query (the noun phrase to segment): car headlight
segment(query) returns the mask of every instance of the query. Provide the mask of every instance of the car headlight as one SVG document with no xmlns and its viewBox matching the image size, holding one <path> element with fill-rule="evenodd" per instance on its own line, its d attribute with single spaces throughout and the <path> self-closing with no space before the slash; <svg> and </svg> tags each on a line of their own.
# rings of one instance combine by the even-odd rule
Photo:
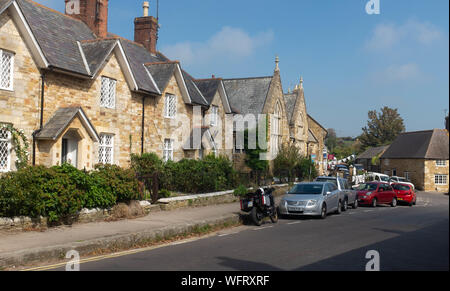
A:
<svg viewBox="0 0 450 291">
<path fill-rule="evenodd" d="M 316 206 L 318 201 L 316 200 L 310 200 L 309 202 L 308 200 L 307 207 L 312 207 Z"/>
</svg>

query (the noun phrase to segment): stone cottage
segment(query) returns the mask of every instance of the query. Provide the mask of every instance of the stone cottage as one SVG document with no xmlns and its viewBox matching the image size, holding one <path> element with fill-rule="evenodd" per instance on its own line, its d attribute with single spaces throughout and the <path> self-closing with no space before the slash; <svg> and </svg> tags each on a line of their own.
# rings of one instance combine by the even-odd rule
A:
<svg viewBox="0 0 450 291">
<path fill-rule="evenodd" d="M 144 16 L 135 19 L 135 41 L 129 41 L 108 32 L 108 1 L 80 0 L 80 14 L 71 14 L 69 5 L 65 15 L 28 0 L 0 0 L 0 123 L 9 124 L 23 131 L 31 142 L 30 155 L 32 163 L 50 166 L 67 162 L 81 169 L 92 169 L 96 163 L 108 163 L 128 167 L 131 153 L 155 152 L 165 159 L 177 160 L 198 155 L 201 148 L 183 148 L 184 143 L 189 137 L 185 126 L 191 124 L 197 109 L 198 127 L 202 127 L 202 117 L 210 105 L 200 91 L 192 77 L 182 69 L 180 63 L 172 61 L 156 50 L 158 24 L 156 19 L 148 14 L 148 3 L 144 4 Z M 11 149 L 10 136 L 2 131 L 1 172 L 14 170 L 15 153 Z"/>
<path fill-rule="evenodd" d="M 449 132 L 444 129 L 433 129 L 435 130 L 404 133 L 399 136 L 381 157 L 381 171 L 392 176 L 402 176 L 410 180 L 418 189 L 426 191 L 448 192 L 449 186 L 448 175 L 449 177 Z"/>
</svg>

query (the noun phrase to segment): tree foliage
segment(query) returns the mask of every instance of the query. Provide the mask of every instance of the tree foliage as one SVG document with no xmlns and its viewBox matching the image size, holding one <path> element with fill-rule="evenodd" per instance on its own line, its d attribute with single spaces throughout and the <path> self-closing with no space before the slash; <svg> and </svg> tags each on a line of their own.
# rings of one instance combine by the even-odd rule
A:
<svg viewBox="0 0 450 291">
<path fill-rule="evenodd" d="M 383 146 L 392 143 L 396 139 L 398 135 L 405 131 L 404 121 L 398 112 L 398 109 L 394 109 L 387 107 L 381 108 L 381 113 L 379 113 L 375 110 L 369 111 L 368 115 L 369 119 L 367 123 L 367 126 L 363 128 L 363 132 L 359 139 L 361 142 L 363 148 Z"/>
</svg>

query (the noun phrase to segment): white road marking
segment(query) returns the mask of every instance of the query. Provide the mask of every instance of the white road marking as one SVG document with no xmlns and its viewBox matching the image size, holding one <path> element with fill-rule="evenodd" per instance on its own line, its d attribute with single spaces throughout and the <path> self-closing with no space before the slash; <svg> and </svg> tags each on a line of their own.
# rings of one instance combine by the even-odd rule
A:
<svg viewBox="0 0 450 291">
<path fill-rule="evenodd" d="M 293 225 L 302 223 L 299 221 L 295 222 L 288 223 L 288 225 Z"/>
<path fill-rule="evenodd" d="M 273 228 L 273 226 L 267 226 L 269 227 L 265 227 L 254 229 L 252 230 L 256 231 L 265 230 L 266 229 Z"/>
</svg>

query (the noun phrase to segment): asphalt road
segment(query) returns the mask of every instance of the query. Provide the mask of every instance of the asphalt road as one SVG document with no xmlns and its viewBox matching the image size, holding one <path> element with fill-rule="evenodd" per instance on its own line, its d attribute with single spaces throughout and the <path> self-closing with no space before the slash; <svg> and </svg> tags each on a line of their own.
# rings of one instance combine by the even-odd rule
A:
<svg viewBox="0 0 450 291">
<path fill-rule="evenodd" d="M 331 215 L 326 220 L 310 219 L 285 219 L 276 224 L 267 223 L 261 227 L 257 227 L 249 225 L 227 230 L 202 239 L 173 244 L 160 248 L 128 255 L 80 264 L 81 271 L 101 270 L 112 271 L 120 270 L 127 271 L 300 271 L 305 270 L 322 271 L 364 271 L 367 263 L 366 252 L 373 250 L 379 252 L 381 271 L 411 270 L 424 271 L 438 270 L 449 271 L 449 200 L 447 195 L 420 193 L 417 207 L 400 206 L 395 209 L 385 205 L 377 208 L 360 207 L 356 210 L 351 210 L 341 215 Z"/>
</svg>

